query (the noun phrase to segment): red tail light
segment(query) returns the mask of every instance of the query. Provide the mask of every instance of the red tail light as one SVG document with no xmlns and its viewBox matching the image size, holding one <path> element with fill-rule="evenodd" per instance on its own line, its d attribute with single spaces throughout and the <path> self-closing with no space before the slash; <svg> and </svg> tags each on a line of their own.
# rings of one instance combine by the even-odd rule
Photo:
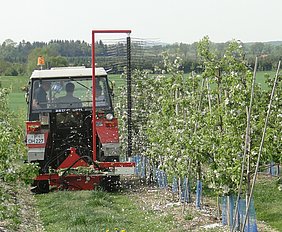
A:
<svg viewBox="0 0 282 232">
<path fill-rule="evenodd" d="M 34 133 L 40 131 L 41 127 L 41 122 L 36 122 L 38 121 L 34 122 L 33 121 L 31 122 L 26 122 L 26 129 L 27 133 Z"/>
</svg>

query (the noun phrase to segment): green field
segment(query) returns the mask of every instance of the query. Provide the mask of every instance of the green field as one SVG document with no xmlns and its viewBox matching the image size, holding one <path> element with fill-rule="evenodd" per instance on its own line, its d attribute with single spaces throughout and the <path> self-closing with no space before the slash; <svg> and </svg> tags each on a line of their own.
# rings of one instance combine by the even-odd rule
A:
<svg viewBox="0 0 282 232">
<path fill-rule="evenodd" d="M 262 88 L 262 89 L 266 89 L 268 88 L 267 86 L 266 79 L 265 75 L 267 74 L 271 76 L 272 77 L 273 77 L 277 74 L 276 73 L 275 71 L 271 71 L 267 72 L 259 71 L 261 72 L 257 72 L 256 78 L 256 82 L 261 84 Z"/>
<path fill-rule="evenodd" d="M 27 106 L 25 100 L 25 92 L 20 89 L 26 86 L 29 80 L 29 77 L 23 76 L 14 77 L 12 76 L 6 76 L 4 77 L 0 77 L 0 86 L 4 88 L 9 88 L 11 91 L 9 98 L 9 105 L 12 110 L 17 113 L 24 114 L 26 114 L 26 110 Z M 126 82 L 126 80 L 119 75 L 109 75 L 109 80 L 113 82 L 114 87 L 115 95 L 117 95 L 119 91 L 119 87 L 124 86 Z M 258 72 L 257 75 L 257 82 L 261 84 L 263 89 L 267 88 L 265 81 L 265 72 Z M 276 75 L 274 71 L 270 72 L 266 72 L 272 76 Z"/>
<path fill-rule="evenodd" d="M 0 77 L 0 85 L 2 88 L 6 88 L 10 89 L 10 92 L 8 100 L 9 106 L 14 112 L 21 114 L 26 114 L 26 110 L 27 106 L 25 100 L 25 92 L 20 89 L 22 88 L 28 84 L 28 82 L 29 78 L 24 76 L 12 77 L 14 76 L 6 76 L 4 77 Z"/>
</svg>

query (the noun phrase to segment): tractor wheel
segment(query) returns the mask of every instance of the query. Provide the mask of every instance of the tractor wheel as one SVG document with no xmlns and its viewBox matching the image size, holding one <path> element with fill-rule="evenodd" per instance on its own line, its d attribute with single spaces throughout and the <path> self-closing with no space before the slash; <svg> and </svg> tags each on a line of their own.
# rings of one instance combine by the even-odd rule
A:
<svg viewBox="0 0 282 232">
<path fill-rule="evenodd" d="M 103 177 L 101 181 L 100 186 L 101 186 L 103 190 L 110 192 L 115 192 L 119 190 L 120 190 L 121 185 L 120 182 L 120 176 L 105 176 L 107 177 Z"/>
<path fill-rule="evenodd" d="M 40 181 L 34 181 L 33 185 L 32 186 L 31 191 L 36 194 L 48 193 L 49 191 L 49 184 L 48 180 L 44 180 Z"/>
</svg>

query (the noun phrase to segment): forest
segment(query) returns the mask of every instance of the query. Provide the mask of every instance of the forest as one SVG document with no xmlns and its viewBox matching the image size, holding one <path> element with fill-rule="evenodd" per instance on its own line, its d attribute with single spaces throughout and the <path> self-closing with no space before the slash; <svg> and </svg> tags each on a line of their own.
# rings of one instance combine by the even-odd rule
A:
<svg viewBox="0 0 282 232">
<path fill-rule="evenodd" d="M 33 70 L 37 68 L 37 56 L 45 56 L 46 68 L 57 67 L 82 65 L 87 66 L 91 66 L 91 44 L 84 41 L 76 40 L 52 40 L 48 42 L 31 42 L 23 40 L 17 43 L 10 39 L 6 39 L 0 46 L 0 76 L 13 76 L 30 75 Z M 182 69 L 186 74 L 192 71 L 203 72 L 201 65 L 197 60 L 197 42 L 190 44 L 181 43 L 167 44 L 162 44 L 158 42 L 136 39 L 132 38 L 132 62 L 133 68 L 136 68 L 154 71 L 155 67 L 161 65 L 162 55 L 165 52 L 171 56 L 180 57 L 183 61 L 183 65 Z M 263 42 L 243 43 L 239 41 L 244 51 L 244 55 L 252 69 L 254 65 L 255 56 L 260 57 L 258 67 L 258 71 L 269 71 L 275 69 L 277 62 L 282 56 L 282 41 L 268 42 Z M 98 66 L 102 66 L 113 70 L 113 73 L 121 72 L 124 65 L 125 60 L 125 43 L 121 42 L 117 42 L 114 44 L 108 44 L 101 40 L 96 42 L 96 59 Z M 223 54 L 229 42 L 224 43 L 212 43 L 212 48 L 216 50 L 219 56 Z M 115 63 L 116 67 L 106 67 L 110 63 Z"/>
</svg>

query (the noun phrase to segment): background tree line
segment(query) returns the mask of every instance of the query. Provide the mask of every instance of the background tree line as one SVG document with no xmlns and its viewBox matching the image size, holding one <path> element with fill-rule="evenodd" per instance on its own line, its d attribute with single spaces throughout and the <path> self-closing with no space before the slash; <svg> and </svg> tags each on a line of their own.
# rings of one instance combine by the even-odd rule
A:
<svg viewBox="0 0 282 232">
<path fill-rule="evenodd" d="M 91 66 L 91 44 L 84 41 L 76 40 L 52 40 L 49 42 L 30 42 L 23 40 L 17 43 L 10 39 L 6 39 L 0 46 L 0 75 L 9 76 L 26 75 L 30 75 L 32 71 L 37 68 L 37 57 L 41 55 L 45 57 L 46 64 L 45 68 L 83 65 L 89 67 Z M 198 71 L 202 71 L 202 67 L 197 60 L 197 42 L 191 44 L 179 43 L 162 45 L 149 43 L 146 46 L 146 42 L 141 44 L 133 39 L 132 48 L 132 58 L 133 68 L 152 70 L 156 67 L 161 66 L 162 60 L 162 54 L 165 52 L 172 56 L 179 57 L 183 60 L 183 68 L 184 72 Z M 263 71 L 269 71 L 274 69 L 278 61 L 282 56 L 282 41 L 270 42 L 240 43 L 245 53 L 245 57 L 250 65 L 254 67 L 254 60 L 256 56 L 260 57 L 259 67 L 258 70 Z M 124 43 L 106 44 L 101 40 L 96 42 L 96 61 L 98 65 L 107 68 L 112 69 L 113 73 L 121 72 L 126 62 L 126 46 Z M 212 45 L 218 52 L 218 56 L 222 55 L 228 43 L 212 43 Z"/>
</svg>

